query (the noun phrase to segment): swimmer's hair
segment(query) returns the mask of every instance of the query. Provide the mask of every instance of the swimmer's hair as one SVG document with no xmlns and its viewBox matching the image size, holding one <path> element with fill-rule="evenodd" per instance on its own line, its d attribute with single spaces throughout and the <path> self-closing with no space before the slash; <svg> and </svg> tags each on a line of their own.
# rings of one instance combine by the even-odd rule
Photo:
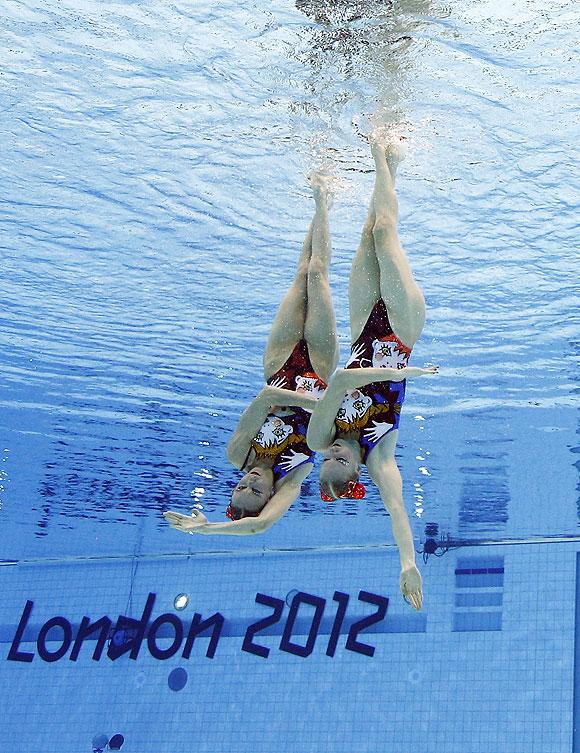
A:
<svg viewBox="0 0 580 753">
<path fill-rule="evenodd" d="M 323 487 L 321 484 L 320 493 L 321 499 L 326 502 L 331 502 L 338 498 L 357 499 L 363 499 L 366 495 L 366 487 L 360 482 L 352 480 L 347 482 L 346 485 L 341 485 L 341 491 L 336 494 L 336 490 L 333 491 L 334 487 L 328 484 Z M 327 491 L 324 490 L 326 487 Z"/>
<path fill-rule="evenodd" d="M 246 517 L 258 517 L 261 511 L 251 513 L 244 510 L 245 509 L 229 504 L 226 510 L 226 516 L 230 519 L 234 521 L 240 520 Z"/>
<path fill-rule="evenodd" d="M 332 483 L 324 479 L 320 479 L 320 496 L 325 501 L 331 501 L 335 499 L 343 497 L 358 498 L 364 497 L 364 492 L 360 488 L 365 489 L 363 485 L 359 484 L 360 472 L 360 466 L 353 470 L 349 478 L 342 482 L 336 482 Z M 356 497 L 350 497 L 350 493 L 356 488 Z"/>
</svg>

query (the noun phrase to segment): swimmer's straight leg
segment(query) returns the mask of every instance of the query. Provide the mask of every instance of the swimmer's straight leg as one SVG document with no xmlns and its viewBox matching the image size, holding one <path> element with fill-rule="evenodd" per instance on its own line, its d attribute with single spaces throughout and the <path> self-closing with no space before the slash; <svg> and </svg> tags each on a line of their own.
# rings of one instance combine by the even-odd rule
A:
<svg viewBox="0 0 580 753">
<path fill-rule="evenodd" d="M 352 262 L 349 283 L 349 305 L 351 332 L 351 342 L 356 342 L 374 306 L 381 296 L 380 283 L 380 270 L 374 247 L 373 230 L 375 220 L 374 205 L 371 200 L 368 215 L 363 228 L 358 248 Z"/>
<path fill-rule="evenodd" d="M 316 205 L 316 210 L 312 226 L 312 250 L 307 277 L 307 307 L 304 333 L 313 367 L 316 372 L 324 381 L 328 381 L 338 362 L 339 352 L 335 315 L 328 276 L 329 266 L 332 252 L 328 213 L 329 191 L 325 178 L 315 174 L 310 179 Z"/>
<path fill-rule="evenodd" d="M 372 232 L 376 256 L 380 270 L 380 287 L 381 295 L 386 305 L 391 325 L 396 335 L 409 347 L 413 347 L 421 332 L 425 321 L 425 304 L 423 295 L 415 280 L 408 260 L 399 240 L 397 229 L 398 213 L 398 203 L 394 185 L 394 178 L 399 158 L 399 147 L 397 143 L 386 143 L 377 137 L 371 137 L 371 151 L 376 165 L 375 185 L 372 199 L 375 215 L 374 225 Z"/>
<path fill-rule="evenodd" d="M 265 350 L 263 359 L 265 380 L 281 368 L 291 353 L 294 347 L 304 336 L 304 330 L 306 315 L 307 278 L 312 246 L 313 226 L 312 222 L 306 235 L 298 262 L 295 276 L 279 307 L 273 322 Z"/>
</svg>

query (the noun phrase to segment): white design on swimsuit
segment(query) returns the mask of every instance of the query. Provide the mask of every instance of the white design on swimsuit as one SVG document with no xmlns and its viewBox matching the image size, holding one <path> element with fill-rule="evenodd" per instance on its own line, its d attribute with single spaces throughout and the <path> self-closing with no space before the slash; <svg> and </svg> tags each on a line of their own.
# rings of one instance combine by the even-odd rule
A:
<svg viewBox="0 0 580 753">
<path fill-rule="evenodd" d="M 347 391 L 345 396 L 337 413 L 337 419 L 346 423 L 353 423 L 355 420 L 363 417 L 372 405 L 372 399 L 356 389 Z"/>
<path fill-rule="evenodd" d="M 287 472 L 297 467 L 306 461 L 311 461 L 311 458 L 307 454 L 290 449 L 289 453 L 281 454 L 278 465 L 283 471 Z"/>
<path fill-rule="evenodd" d="M 363 367 L 362 361 L 368 361 L 368 359 L 361 359 L 361 356 L 364 356 L 365 348 L 363 344 L 359 344 L 353 347 L 350 356 L 345 365 L 345 369 L 358 362 L 359 367 Z"/>
<path fill-rule="evenodd" d="M 324 389 L 317 386 L 317 379 L 312 377 L 300 376 L 295 376 L 296 388 L 296 392 L 303 394 L 305 393 L 310 394 L 317 399 L 320 399 L 324 393 Z"/>
<path fill-rule="evenodd" d="M 383 340 L 375 339 L 372 344 L 373 348 L 372 366 L 398 369 L 404 368 L 407 364 L 409 355 L 399 349 L 398 344 L 395 340 Z"/>
<path fill-rule="evenodd" d="M 386 422 L 379 422 L 373 421 L 371 425 L 364 430 L 364 438 L 375 444 L 393 428 L 393 424 Z"/>
<path fill-rule="evenodd" d="M 283 444 L 286 439 L 293 433 L 293 427 L 285 423 L 279 416 L 268 416 L 254 440 L 258 445 L 265 449 Z"/>
</svg>

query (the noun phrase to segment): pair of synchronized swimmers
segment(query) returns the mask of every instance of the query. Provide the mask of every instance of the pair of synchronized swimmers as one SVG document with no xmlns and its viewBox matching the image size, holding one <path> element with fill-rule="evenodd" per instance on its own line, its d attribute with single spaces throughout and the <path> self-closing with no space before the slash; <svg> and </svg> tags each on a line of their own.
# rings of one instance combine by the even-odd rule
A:
<svg viewBox="0 0 580 753">
<path fill-rule="evenodd" d="M 396 170 L 401 157 L 400 143 L 376 131 L 368 138 L 376 168 L 375 183 L 368 214 L 350 274 L 349 295 L 352 352 L 344 368 L 337 368 L 339 349 L 328 274 L 331 255 L 331 245 L 328 216 L 330 194 L 326 178 L 316 174 L 310 177 L 316 209 L 301 251 L 295 277 L 276 314 L 264 354 L 265 386 L 244 412 L 227 447 L 227 459 L 244 474 L 235 487 L 226 513 L 229 521 L 211 523 L 199 509 L 187 516 L 170 510 L 163 515 L 174 528 L 192 534 L 250 535 L 265 531 L 280 519 L 300 494 L 301 485 L 312 470 L 315 452 L 321 452 L 320 491 L 323 500 L 364 497 L 365 489 L 359 481 L 361 464 L 366 464 L 369 476 L 378 488 L 390 518 L 401 561 L 400 585 L 403 596 L 418 611 L 422 605 L 422 580 L 416 565 L 412 534 L 402 495 L 402 479 L 394 456 L 407 378 L 437 373 L 437 367 L 421 368 L 406 365 L 425 323 L 425 303 L 397 234 L 398 203 L 394 188 Z"/>
</svg>

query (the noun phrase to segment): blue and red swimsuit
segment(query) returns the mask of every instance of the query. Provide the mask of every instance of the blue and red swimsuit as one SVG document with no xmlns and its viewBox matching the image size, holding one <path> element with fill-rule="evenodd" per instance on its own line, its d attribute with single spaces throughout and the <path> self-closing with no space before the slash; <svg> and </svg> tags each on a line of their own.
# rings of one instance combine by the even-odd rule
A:
<svg viewBox="0 0 580 753">
<path fill-rule="evenodd" d="M 296 468 L 313 461 L 315 453 L 306 444 L 306 435 L 311 413 L 299 407 L 287 406 L 291 412 L 279 414 L 269 413 L 260 430 L 252 441 L 251 447 L 255 453 L 255 461 L 264 460 L 273 461 L 272 469 L 275 483 Z M 310 360 L 306 340 L 300 340 L 283 366 L 267 380 L 268 384 L 299 393 L 311 394 L 315 397 L 320 398 L 327 386 L 314 371 Z"/>
<path fill-rule="evenodd" d="M 400 421 L 400 413 L 405 395 L 405 381 L 397 382 L 376 382 L 347 392 L 335 420 L 338 435 L 355 431 L 359 433 L 359 443 L 363 452 L 362 462 L 366 463 L 369 453 L 387 434 L 398 428 Z M 412 350 L 402 343 L 393 331 L 389 321 L 386 305 L 380 298 L 375 305 L 359 337 L 351 346 L 351 356 L 345 368 L 375 368 L 380 367 L 400 369 L 406 367 Z"/>
</svg>

